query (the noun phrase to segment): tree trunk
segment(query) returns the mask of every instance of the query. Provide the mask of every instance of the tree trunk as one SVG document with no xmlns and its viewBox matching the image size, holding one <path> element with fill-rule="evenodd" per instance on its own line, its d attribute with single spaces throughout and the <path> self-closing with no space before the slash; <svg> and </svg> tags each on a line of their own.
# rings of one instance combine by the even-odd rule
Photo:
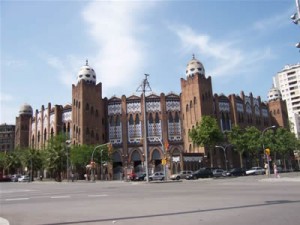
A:
<svg viewBox="0 0 300 225">
<path fill-rule="evenodd" d="M 243 168 L 243 162 L 242 153 L 244 152 L 239 152 L 240 160 L 240 167 Z"/>
</svg>

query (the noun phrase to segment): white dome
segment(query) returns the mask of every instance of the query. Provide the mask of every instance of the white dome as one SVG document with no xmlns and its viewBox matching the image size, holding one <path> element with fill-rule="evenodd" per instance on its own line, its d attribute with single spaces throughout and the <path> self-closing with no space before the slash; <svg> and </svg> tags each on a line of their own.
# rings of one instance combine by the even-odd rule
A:
<svg viewBox="0 0 300 225">
<path fill-rule="evenodd" d="M 193 54 L 193 58 L 187 65 L 186 72 L 186 76 L 192 76 L 197 73 L 201 74 L 199 75 L 204 75 L 205 77 L 205 70 L 203 65 L 199 60 L 195 59 L 194 55 Z"/>
<path fill-rule="evenodd" d="M 20 115 L 28 115 L 32 116 L 33 112 L 32 108 L 29 104 L 25 104 L 21 106 L 19 112 Z"/>
<path fill-rule="evenodd" d="M 79 81 L 83 80 L 87 82 L 92 84 L 96 84 L 96 74 L 93 68 L 88 65 L 88 60 L 86 60 L 86 65 L 81 67 L 77 75 L 77 82 L 81 82 Z"/>
<path fill-rule="evenodd" d="M 274 100 L 281 99 L 282 97 L 280 90 L 274 87 L 273 87 L 269 90 L 268 95 L 268 101 L 272 101 Z"/>
</svg>

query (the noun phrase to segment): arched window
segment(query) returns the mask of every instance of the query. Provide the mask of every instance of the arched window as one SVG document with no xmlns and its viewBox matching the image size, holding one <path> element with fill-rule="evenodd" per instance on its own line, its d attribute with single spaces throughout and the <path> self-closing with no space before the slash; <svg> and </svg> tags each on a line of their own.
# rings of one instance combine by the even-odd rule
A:
<svg viewBox="0 0 300 225">
<path fill-rule="evenodd" d="M 159 123 L 160 119 L 159 121 L 159 115 L 156 111 L 155 118 L 155 123 Z"/>
<path fill-rule="evenodd" d="M 169 122 L 169 123 L 173 123 L 173 117 L 171 112 L 169 112 L 169 118 L 168 116 Z"/>
<path fill-rule="evenodd" d="M 116 117 L 116 124 L 115 122 L 116 126 L 120 126 L 120 116 L 118 114 Z"/>
<path fill-rule="evenodd" d="M 89 133 L 89 128 L 87 126 L 86 131 L 87 136 L 90 132 Z"/>
<path fill-rule="evenodd" d="M 137 114 L 136 113 L 135 124 L 139 124 L 140 122 L 139 115 Z"/>
<path fill-rule="evenodd" d="M 179 121 L 179 116 L 178 112 L 175 112 L 175 122 L 178 123 Z"/>
<path fill-rule="evenodd" d="M 134 125 L 133 116 L 134 115 L 130 114 L 129 119 L 129 125 Z"/>
<path fill-rule="evenodd" d="M 86 108 L 84 109 L 89 110 L 89 105 L 90 104 L 86 103 Z"/>
<path fill-rule="evenodd" d="M 151 112 L 149 115 L 149 123 L 151 123 L 152 125 L 153 121 L 153 117 Z"/>
</svg>

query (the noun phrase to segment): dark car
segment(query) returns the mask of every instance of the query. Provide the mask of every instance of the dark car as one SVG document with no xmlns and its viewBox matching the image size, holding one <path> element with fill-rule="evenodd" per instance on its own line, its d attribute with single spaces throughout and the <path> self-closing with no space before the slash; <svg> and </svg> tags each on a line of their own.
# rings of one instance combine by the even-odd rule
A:
<svg viewBox="0 0 300 225">
<path fill-rule="evenodd" d="M 231 170 L 225 172 L 225 175 L 228 176 L 245 176 L 246 174 L 246 170 L 242 168 L 234 168 L 230 169 Z"/>
<path fill-rule="evenodd" d="M 213 173 L 211 169 L 209 168 L 202 168 L 194 172 L 190 175 L 189 175 L 185 178 L 189 180 L 193 179 L 204 178 L 208 178 L 213 177 Z"/>
<path fill-rule="evenodd" d="M 135 179 L 137 181 L 144 181 L 146 176 L 146 173 L 142 172 L 144 173 L 137 173 Z"/>
</svg>

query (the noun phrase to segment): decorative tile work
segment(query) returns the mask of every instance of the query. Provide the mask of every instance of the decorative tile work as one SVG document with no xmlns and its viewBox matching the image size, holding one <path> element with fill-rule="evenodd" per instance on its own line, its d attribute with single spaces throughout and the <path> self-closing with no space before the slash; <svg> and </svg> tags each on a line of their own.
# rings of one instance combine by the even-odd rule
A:
<svg viewBox="0 0 300 225">
<path fill-rule="evenodd" d="M 149 138 L 152 137 L 160 137 L 162 136 L 161 129 L 161 121 L 158 123 L 148 123 L 148 134 Z"/>
<path fill-rule="evenodd" d="M 180 111 L 180 101 L 171 101 L 167 100 L 166 103 L 166 111 Z"/>
<path fill-rule="evenodd" d="M 62 122 L 65 122 L 72 121 L 72 111 L 68 111 L 70 112 L 64 112 L 62 115 Z"/>
<path fill-rule="evenodd" d="M 244 104 L 238 103 L 236 104 L 237 110 L 238 112 L 242 112 L 243 113 L 244 112 L 243 105 Z"/>
<path fill-rule="evenodd" d="M 246 113 L 251 114 L 252 114 L 252 110 L 250 105 L 248 102 L 246 105 Z"/>
<path fill-rule="evenodd" d="M 122 142 L 122 126 L 121 124 L 118 126 L 109 126 L 109 141 L 113 144 L 121 144 Z"/>
<path fill-rule="evenodd" d="M 132 114 L 137 113 L 141 113 L 141 103 L 139 102 L 133 102 L 131 103 L 127 103 L 127 112 L 128 114 L 130 113 L 134 113 Z"/>
<path fill-rule="evenodd" d="M 171 141 L 178 141 L 182 140 L 181 131 L 181 126 L 180 122 L 174 122 L 172 123 L 168 122 L 168 140 Z"/>
<path fill-rule="evenodd" d="M 146 102 L 146 111 L 149 112 L 160 112 L 161 110 L 160 102 L 158 101 L 154 101 L 150 102 Z"/>
<path fill-rule="evenodd" d="M 129 125 L 129 122 L 128 124 L 128 139 L 129 143 L 140 143 L 142 136 L 142 128 L 141 123 L 137 124 Z"/>
<path fill-rule="evenodd" d="M 114 115 L 121 114 L 122 113 L 121 108 L 121 104 L 109 104 L 108 107 L 108 113 L 109 117 L 110 115 Z"/>
<path fill-rule="evenodd" d="M 222 112 L 230 112 L 230 106 L 228 102 L 219 102 L 219 110 Z"/>
<path fill-rule="evenodd" d="M 255 115 L 260 116 L 260 111 L 258 106 L 256 104 L 254 110 L 255 108 Z"/>
<path fill-rule="evenodd" d="M 263 108 L 262 111 L 262 116 L 268 118 L 269 117 L 268 110 Z"/>
</svg>

